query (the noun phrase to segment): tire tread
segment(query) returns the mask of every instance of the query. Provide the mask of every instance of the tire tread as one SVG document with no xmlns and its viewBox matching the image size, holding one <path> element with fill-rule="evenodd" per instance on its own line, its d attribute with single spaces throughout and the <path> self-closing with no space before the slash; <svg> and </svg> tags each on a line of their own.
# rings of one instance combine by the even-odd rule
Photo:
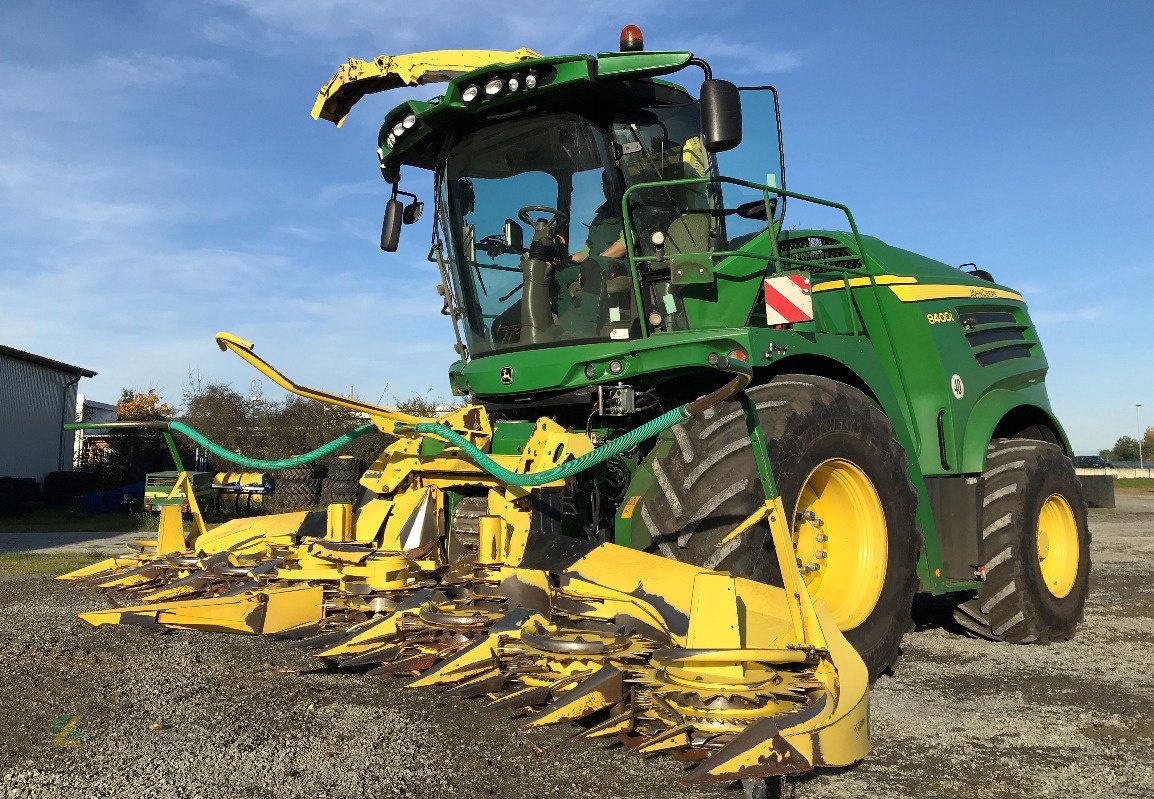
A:
<svg viewBox="0 0 1154 799">
<path fill-rule="evenodd" d="M 1085 505 L 1071 462 L 1058 447 L 1047 442 L 1019 439 L 1001 439 L 993 441 L 987 451 L 987 467 L 983 474 L 985 496 L 983 503 L 985 518 L 990 520 L 982 530 L 984 551 L 994 553 L 985 565 L 983 585 L 977 596 L 959 603 L 954 610 L 954 620 L 969 632 L 991 640 L 1022 644 L 1031 643 L 1045 644 L 1069 639 L 1082 617 L 1089 572 L 1089 533 L 1086 523 Z M 1080 539 L 1079 577 L 1067 598 L 1057 601 L 1036 595 L 1046 588 L 1035 589 L 1041 579 L 1028 570 L 1036 568 L 1029 560 L 1037 556 L 1031 540 L 1037 520 L 1027 517 L 1025 505 L 1032 488 L 1039 480 L 1067 471 L 1056 478 L 1066 480 L 1066 497 L 1074 511 Z M 1045 610 L 1047 601 L 1059 610 Z"/>
</svg>

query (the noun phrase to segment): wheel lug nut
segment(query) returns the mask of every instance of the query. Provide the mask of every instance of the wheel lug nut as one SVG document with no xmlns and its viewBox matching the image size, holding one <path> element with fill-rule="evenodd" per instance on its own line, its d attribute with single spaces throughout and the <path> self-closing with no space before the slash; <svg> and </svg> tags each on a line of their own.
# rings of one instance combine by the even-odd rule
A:
<svg viewBox="0 0 1154 799">
<path fill-rule="evenodd" d="M 804 569 L 806 573 L 819 570 L 820 566 L 816 562 L 807 563 Z"/>
<path fill-rule="evenodd" d="M 828 536 L 823 533 L 819 533 L 815 535 L 815 540 L 822 543 L 828 541 Z"/>
<path fill-rule="evenodd" d="M 817 550 L 814 552 L 814 556 L 819 559 L 824 559 L 827 555 L 826 551 L 821 550 Z"/>
<path fill-rule="evenodd" d="M 801 514 L 803 519 L 807 521 L 812 521 L 817 518 L 815 513 L 811 510 L 806 510 Z"/>
</svg>

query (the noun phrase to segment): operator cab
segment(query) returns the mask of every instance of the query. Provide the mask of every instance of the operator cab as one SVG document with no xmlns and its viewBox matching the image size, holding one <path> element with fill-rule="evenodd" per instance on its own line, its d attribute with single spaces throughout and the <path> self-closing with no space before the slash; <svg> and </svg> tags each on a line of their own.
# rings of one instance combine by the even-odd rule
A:
<svg viewBox="0 0 1154 799">
<path fill-rule="evenodd" d="M 472 356 L 533 346 L 632 338 L 639 335 L 638 292 L 626 260 L 626 227 L 620 204 L 627 189 L 636 184 L 704 177 L 711 173 L 711 161 L 701 143 L 698 104 L 684 92 L 669 90 L 669 102 L 614 110 L 599 117 L 555 109 L 491 123 L 453 135 L 438 171 L 444 213 L 441 219 L 464 312 L 468 347 Z M 647 242 L 654 230 L 668 231 L 696 250 L 708 250 L 717 230 L 707 211 L 717 205 L 708 184 L 640 189 L 630 195 L 633 236 Z M 685 327 L 676 294 L 667 284 L 650 288 L 640 299 L 647 317 L 662 316 L 659 327 L 676 330 Z"/>
<path fill-rule="evenodd" d="M 382 249 L 395 249 L 402 216 L 398 185 L 402 165 L 434 170 L 436 192 L 433 249 L 444 280 L 445 312 L 453 317 L 462 361 L 526 349 L 631 340 L 691 329 L 702 303 L 710 303 L 715 265 L 727 258 L 753 259 L 740 278 L 750 285 L 750 306 L 770 256 L 738 252 L 749 240 L 779 225 L 784 208 L 754 184 L 720 178 L 715 153 L 733 150 L 742 142 L 742 98 L 748 91 L 712 77 L 708 65 L 688 52 L 639 53 L 639 44 L 623 40 L 622 52 L 499 64 L 459 76 L 442 98 L 402 105 L 388 115 L 380 138 L 382 171 L 395 188 L 382 234 Z M 738 165 L 738 174 L 769 175 L 768 186 L 782 170 L 763 161 L 766 154 L 780 155 L 780 136 L 754 138 L 755 161 Z M 698 101 L 683 88 L 658 77 L 696 66 L 706 73 Z M 747 314 L 736 308 L 731 322 L 726 327 L 744 324 Z M 720 192 L 723 184 L 734 208 L 726 208 Z M 778 120 L 774 95 L 770 120 Z"/>
</svg>

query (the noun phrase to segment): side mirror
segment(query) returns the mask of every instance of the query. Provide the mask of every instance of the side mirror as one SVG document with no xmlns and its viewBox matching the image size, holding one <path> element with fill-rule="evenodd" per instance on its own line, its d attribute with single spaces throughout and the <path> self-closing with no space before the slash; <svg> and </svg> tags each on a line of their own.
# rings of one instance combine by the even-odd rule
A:
<svg viewBox="0 0 1154 799">
<path fill-rule="evenodd" d="M 506 218 L 504 225 L 504 243 L 507 251 L 516 254 L 520 254 L 524 252 L 524 235 L 523 228 L 515 220 Z"/>
<path fill-rule="evenodd" d="M 742 142 L 742 119 L 740 94 L 736 86 L 728 81 L 709 78 L 702 83 L 700 93 L 700 115 L 703 144 L 708 152 L 721 152 L 733 149 Z"/>
<path fill-rule="evenodd" d="M 388 252 L 395 252 L 398 245 L 402 220 L 404 213 L 403 205 L 399 199 L 392 198 L 387 203 L 382 226 L 380 245 L 382 250 Z"/>
<path fill-rule="evenodd" d="M 414 224 L 421 218 L 423 211 L 423 203 L 414 199 L 409 205 L 405 207 L 402 216 L 402 220 L 403 224 L 408 225 Z"/>
</svg>

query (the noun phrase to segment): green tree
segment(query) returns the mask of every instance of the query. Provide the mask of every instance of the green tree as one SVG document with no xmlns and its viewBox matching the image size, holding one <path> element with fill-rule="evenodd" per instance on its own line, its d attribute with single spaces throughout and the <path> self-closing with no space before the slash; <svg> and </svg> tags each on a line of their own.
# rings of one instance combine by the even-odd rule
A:
<svg viewBox="0 0 1154 799">
<path fill-rule="evenodd" d="M 187 386 L 184 395 L 185 409 L 182 420 L 214 442 L 228 449 L 250 457 L 261 457 L 263 453 L 259 432 L 251 413 L 251 404 L 227 383 L 201 383 L 197 381 Z M 219 471 L 238 471 L 239 467 L 210 455 L 208 459 L 212 469 Z"/>
<path fill-rule="evenodd" d="M 438 399 L 431 399 L 427 396 L 415 395 L 404 400 L 398 401 L 394 400 L 396 408 L 404 413 L 417 416 L 430 417 L 437 417 L 444 414 L 448 410 L 459 408 L 461 403 L 448 403 Z"/>
<path fill-rule="evenodd" d="M 308 399 L 291 396 L 270 411 L 267 418 L 267 430 L 269 457 L 283 457 L 302 454 L 317 448 L 369 421 L 366 417 L 354 411 Z M 373 462 L 392 439 L 377 431 L 372 431 L 338 451 L 334 456 L 349 455 L 357 457 L 367 464 Z"/>
<path fill-rule="evenodd" d="M 83 457 L 85 470 L 102 474 L 110 486 L 127 484 L 142 480 L 148 472 L 174 469 L 170 453 L 159 430 L 113 429 L 104 441 L 105 446 L 89 447 Z M 173 418 L 174 410 L 151 388 L 144 392 L 124 388 L 117 404 L 117 421 L 145 422 L 166 421 Z M 180 453 L 185 454 L 187 450 L 182 448 Z"/>
<path fill-rule="evenodd" d="M 355 411 L 291 395 L 281 402 L 264 399 L 251 401 L 225 383 L 205 383 L 195 377 L 190 379 L 184 394 L 185 412 L 182 420 L 225 448 L 252 458 L 278 459 L 307 453 L 366 423 L 368 419 Z M 343 448 L 337 454 L 351 455 L 371 464 L 392 439 L 377 431 L 372 431 Z M 210 467 L 216 471 L 238 471 L 242 468 L 222 458 L 209 455 Z"/>
<path fill-rule="evenodd" d="M 1135 461 L 1139 460 L 1139 451 L 1137 439 L 1129 436 L 1121 436 L 1116 442 L 1111 452 L 1110 460 L 1121 461 Z M 1145 455 L 1146 450 L 1144 445 L 1143 450 L 1143 455 Z"/>
</svg>

